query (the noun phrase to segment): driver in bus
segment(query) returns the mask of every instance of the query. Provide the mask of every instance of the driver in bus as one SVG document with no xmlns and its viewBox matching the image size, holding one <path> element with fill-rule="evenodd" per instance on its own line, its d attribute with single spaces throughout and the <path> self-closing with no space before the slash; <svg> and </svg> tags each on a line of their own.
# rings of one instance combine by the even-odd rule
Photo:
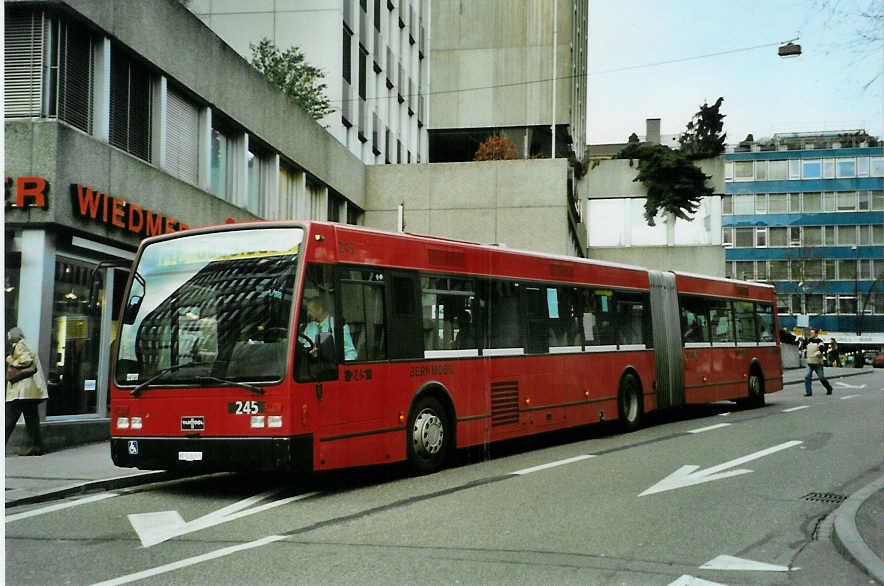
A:
<svg viewBox="0 0 884 586">
<path fill-rule="evenodd" d="M 303 334 L 315 343 L 310 352 L 313 357 L 318 355 L 322 336 L 320 334 L 327 333 L 334 337 L 334 318 L 326 308 L 330 306 L 321 294 L 307 299 L 305 307 L 307 315 L 311 321 L 305 326 Z M 344 342 L 344 358 L 349 361 L 356 359 L 357 354 L 348 325 L 342 326 Z"/>
</svg>

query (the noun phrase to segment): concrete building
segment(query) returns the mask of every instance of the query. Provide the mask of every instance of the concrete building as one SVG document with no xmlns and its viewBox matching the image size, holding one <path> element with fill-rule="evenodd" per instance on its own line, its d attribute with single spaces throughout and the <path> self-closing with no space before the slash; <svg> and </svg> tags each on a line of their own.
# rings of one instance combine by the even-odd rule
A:
<svg viewBox="0 0 884 586">
<path fill-rule="evenodd" d="M 430 78 L 432 89 L 430 100 L 430 162 L 472 161 L 479 144 L 492 133 L 507 136 L 514 143 L 519 158 L 551 155 L 553 139 L 551 128 L 555 127 L 556 156 L 582 159 L 586 137 L 588 3 L 582 0 L 432 0 Z"/>
<path fill-rule="evenodd" d="M 507 161 L 477 165 L 368 165 L 271 84 L 178 0 L 71 0 L 43 1 L 7 0 L 4 5 L 5 312 L 6 327 L 19 325 L 38 352 L 48 377 L 50 397 L 44 414 L 51 424 L 101 420 L 107 415 L 110 344 L 116 335 L 121 297 L 137 244 L 146 236 L 228 221 L 302 218 L 395 227 L 396 207 L 405 200 L 407 229 L 560 254 L 582 252 L 579 221 L 566 159 Z M 89 302 L 93 274 L 101 284 L 96 305 Z"/>
<path fill-rule="evenodd" d="M 185 5 L 246 60 L 251 60 L 250 44 L 256 44 L 263 38 L 269 38 L 281 51 L 296 46 L 303 52 L 306 61 L 324 71 L 327 94 L 335 111 L 322 119 L 321 124 L 355 155 L 367 164 L 427 162 L 427 96 L 429 92 L 428 52 L 429 0 L 279 0 L 259 2 L 244 2 L 233 0 L 191 0 Z"/>
<path fill-rule="evenodd" d="M 780 326 L 792 328 L 799 324 L 825 330 L 825 337 L 834 337 L 842 344 L 884 349 L 884 151 L 879 140 L 860 130 L 837 132 L 812 132 L 776 134 L 768 140 L 747 140 L 729 149 L 725 156 L 726 195 L 722 202 L 722 242 L 726 248 L 726 275 L 771 282 L 776 286 Z"/>
<path fill-rule="evenodd" d="M 662 270 L 678 270 L 715 276 L 724 276 L 723 264 L 725 256 L 720 237 L 721 219 L 721 196 L 725 192 L 723 156 L 695 162 L 708 177 L 707 184 L 713 188 L 715 195 L 703 199 L 691 222 L 661 214 L 656 219 L 656 226 L 650 228 L 644 218 L 644 206 L 647 193 L 645 187 L 635 180 L 638 171 L 634 160 L 612 158 L 627 144 L 589 145 L 589 168 L 578 186 L 578 190 L 587 200 L 584 222 L 587 228 L 587 254 L 589 258 L 639 265 Z M 660 140 L 660 119 L 649 119 L 647 123 L 646 142 L 657 144 Z"/>
</svg>

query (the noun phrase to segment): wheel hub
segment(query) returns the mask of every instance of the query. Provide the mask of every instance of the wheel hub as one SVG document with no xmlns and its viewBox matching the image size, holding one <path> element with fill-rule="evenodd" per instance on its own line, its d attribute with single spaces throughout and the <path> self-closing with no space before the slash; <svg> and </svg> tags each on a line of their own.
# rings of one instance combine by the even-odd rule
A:
<svg viewBox="0 0 884 586">
<path fill-rule="evenodd" d="M 415 418 L 413 430 L 413 445 L 415 453 L 422 456 L 432 456 L 438 453 L 442 448 L 444 437 L 444 430 L 441 419 L 429 410 L 424 410 Z"/>
</svg>

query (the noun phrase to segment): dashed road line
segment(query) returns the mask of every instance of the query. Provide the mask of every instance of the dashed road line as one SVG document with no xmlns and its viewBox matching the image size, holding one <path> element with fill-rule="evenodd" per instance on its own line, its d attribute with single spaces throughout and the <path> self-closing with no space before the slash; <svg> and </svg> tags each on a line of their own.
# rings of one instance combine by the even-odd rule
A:
<svg viewBox="0 0 884 586">
<path fill-rule="evenodd" d="M 729 423 L 721 423 L 705 427 L 692 430 L 688 430 L 687 433 L 695 434 L 713 430 L 729 426 L 732 425 Z"/>
</svg>

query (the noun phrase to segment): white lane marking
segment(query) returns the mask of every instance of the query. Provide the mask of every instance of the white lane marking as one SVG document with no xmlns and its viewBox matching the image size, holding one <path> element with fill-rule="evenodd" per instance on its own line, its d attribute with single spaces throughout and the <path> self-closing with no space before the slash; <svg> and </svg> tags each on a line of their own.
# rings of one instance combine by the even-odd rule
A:
<svg viewBox="0 0 884 586">
<path fill-rule="evenodd" d="M 797 567 L 790 568 L 787 566 L 777 565 L 745 559 L 727 555 L 720 555 L 699 567 L 702 569 L 727 570 L 761 571 L 776 572 L 787 572 L 801 569 Z"/>
<path fill-rule="evenodd" d="M 5 516 L 5 522 L 9 522 L 36 516 L 81 505 L 100 501 L 120 495 L 117 493 L 102 493 L 68 502 L 60 503 L 20 513 Z"/>
<path fill-rule="evenodd" d="M 844 388 L 860 389 L 864 389 L 866 386 L 865 384 L 859 385 L 853 385 L 839 381 L 835 381 L 835 385 Z"/>
<path fill-rule="evenodd" d="M 155 576 L 211 560 L 216 559 L 242 551 L 256 548 L 286 539 L 286 536 L 278 535 L 272 535 L 254 541 L 224 548 L 211 552 L 153 568 L 98 583 L 92 586 L 113 586 L 132 582 Z"/>
<path fill-rule="evenodd" d="M 726 586 L 724 584 L 701 579 L 690 575 L 683 575 L 668 585 L 669 586 Z"/>
<path fill-rule="evenodd" d="M 699 470 L 700 466 L 692 465 L 683 466 L 640 494 L 642 496 L 721 479 L 753 472 L 745 469 L 733 470 L 725 472 L 725 470 L 785 449 L 801 444 L 801 441 L 793 440 L 712 467 L 704 470 Z"/>
<path fill-rule="evenodd" d="M 809 406 L 803 405 L 805 406 L 800 406 L 782 410 L 783 413 L 785 413 L 797 411 L 809 408 Z"/>
<path fill-rule="evenodd" d="M 852 395 L 846 395 L 839 398 L 842 400 L 844 400 L 854 398 L 861 396 L 861 395 L 854 394 Z"/>
<path fill-rule="evenodd" d="M 718 414 L 719 416 L 723 416 L 722 417 L 731 415 L 731 412 L 726 412 Z"/>
<path fill-rule="evenodd" d="M 523 475 L 542 470 L 568 464 L 586 459 L 596 457 L 593 455 L 581 455 L 561 460 L 516 471 L 511 473 L 515 475 Z"/>
<path fill-rule="evenodd" d="M 150 547 L 175 537 L 200 530 L 283 505 L 291 502 L 307 498 L 319 493 L 313 492 L 289 497 L 251 508 L 246 508 L 280 491 L 269 491 L 237 502 L 186 523 L 177 511 L 165 511 L 128 515 L 129 520 L 144 547 Z"/>
<path fill-rule="evenodd" d="M 705 427 L 692 430 L 688 430 L 688 433 L 694 434 L 717 429 L 725 427 L 732 425 L 728 423 L 721 423 Z"/>
</svg>

